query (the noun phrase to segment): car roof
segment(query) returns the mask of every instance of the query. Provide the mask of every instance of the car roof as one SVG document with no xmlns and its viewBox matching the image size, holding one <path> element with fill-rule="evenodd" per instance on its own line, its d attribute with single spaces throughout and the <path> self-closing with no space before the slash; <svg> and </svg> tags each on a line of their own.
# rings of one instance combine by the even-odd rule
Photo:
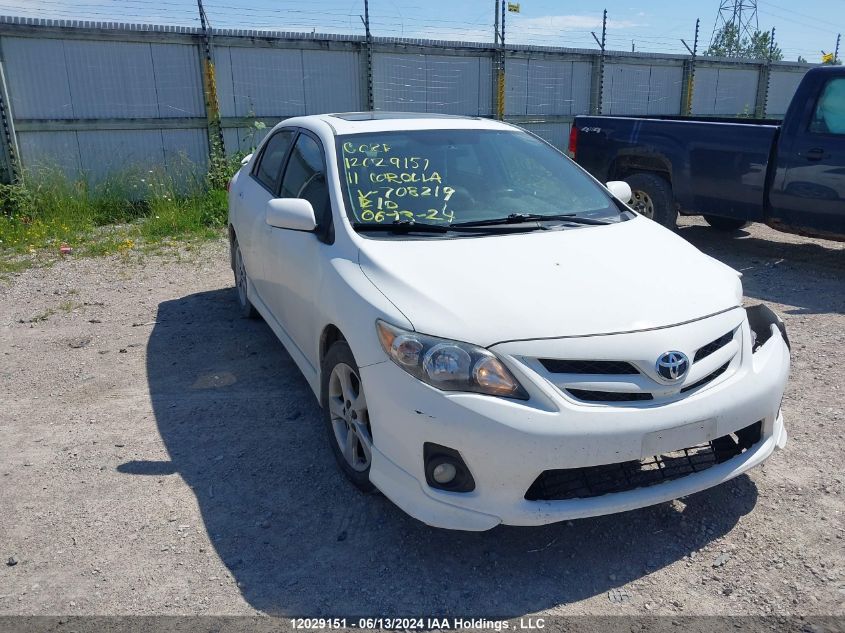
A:
<svg viewBox="0 0 845 633">
<path fill-rule="evenodd" d="M 451 115 L 432 113 L 370 111 L 368 112 L 351 112 L 301 116 L 283 121 L 282 125 L 295 125 L 313 128 L 316 124 L 323 123 L 328 125 L 336 135 L 340 135 L 373 132 L 436 129 L 483 129 L 514 130 L 513 126 L 497 121 L 480 117 Z"/>
</svg>

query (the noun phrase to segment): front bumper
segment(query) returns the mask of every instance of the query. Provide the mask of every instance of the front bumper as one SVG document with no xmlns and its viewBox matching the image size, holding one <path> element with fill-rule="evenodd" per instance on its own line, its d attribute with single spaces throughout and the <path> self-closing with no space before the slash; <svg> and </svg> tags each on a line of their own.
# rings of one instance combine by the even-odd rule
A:
<svg viewBox="0 0 845 633">
<path fill-rule="evenodd" d="M 736 370 L 728 377 L 678 400 L 663 403 L 611 406 L 575 403 L 554 386 L 532 378 L 530 401 L 522 402 L 465 393 L 445 394 L 423 384 L 388 361 L 361 368 L 375 444 L 369 479 L 391 500 L 409 514 L 430 525 L 449 529 L 484 530 L 500 525 L 535 525 L 629 510 L 678 498 L 720 484 L 758 465 L 786 443 L 787 435 L 779 408 L 789 371 L 789 352 L 778 330 L 755 354 L 745 343 Z M 542 471 L 620 463 L 688 447 L 734 432 L 758 421 L 762 422 L 761 439 L 745 452 L 708 469 L 653 486 L 592 497 L 553 501 L 528 501 L 524 494 Z M 457 449 L 477 482 L 473 492 L 459 493 L 434 489 L 426 484 L 422 447 L 427 441 Z M 504 349 L 498 352 L 526 382 L 524 369 L 514 365 Z M 747 322 L 743 322 L 744 341 L 750 341 Z"/>
</svg>

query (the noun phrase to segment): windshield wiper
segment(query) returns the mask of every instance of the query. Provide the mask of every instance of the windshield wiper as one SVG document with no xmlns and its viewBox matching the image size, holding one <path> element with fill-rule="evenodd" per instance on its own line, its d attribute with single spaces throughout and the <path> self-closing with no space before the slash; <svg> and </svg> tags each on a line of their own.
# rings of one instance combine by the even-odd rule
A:
<svg viewBox="0 0 845 633">
<path fill-rule="evenodd" d="M 422 223 L 417 222 L 414 220 L 404 219 L 402 220 L 396 220 L 391 223 L 377 223 L 355 222 L 352 225 L 355 230 L 378 231 L 397 232 L 395 233 L 416 232 L 445 233 L 450 230 L 449 225 Z"/>
<path fill-rule="evenodd" d="M 454 223 L 450 226 L 455 227 L 473 227 L 525 223 L 530 222 L 552 220 L 563 220 L 578 224 L 593 225 L 605 225 L 610 223 L 606 221 L 577 215 L 572 213 L 551 215 L 518 213 L 513 213 L 506 217 Z"/>
</svg>

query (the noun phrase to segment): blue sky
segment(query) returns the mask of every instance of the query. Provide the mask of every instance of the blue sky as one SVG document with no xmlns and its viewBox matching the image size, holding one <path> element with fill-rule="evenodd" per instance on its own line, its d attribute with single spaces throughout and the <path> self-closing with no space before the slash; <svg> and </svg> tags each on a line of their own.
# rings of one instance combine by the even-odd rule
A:
<svg viewBox="0 0 845 633">
<path fill-rule="evenodd" d="M 602 8 L 607 8 L 609 16 L 608 47 L 619 50 L 636 50 L 654 52 L 685 52 L 680 38 L 692 45 L 696 17 L 701 19 L 701 41 L 706 49 L 716 20 L 719 0 L 706 0 L 697 2 L 613 0 L 590 4 L 565 0 L 520 0 L 521 13 L 507 15 L 507 42 L 595 48 L 590 31 L 600 32 Z M 375 35 L 483 41 L 492 40 L 493 0 L 370 0 L 372 30 Z M 213 26 L 343 33 L 361 33 L 363 29 L 358 15 L 363 13 L 363 0 L 204 0 Z M 821 49 L 832 52 L 838 31 L 845 34 L 845 0 L 807 0 L 800 2 L 758 0 L 759 27 L 766 30 L 776 26 L 776 39 L 787 60 L 796 60 L 799 54 L 813 62 L 819 61 Z M 188 25 L 197 25 L 196 0 L 0 0 L 0 14 L 111 21 L 149 22 Z M 843 44 L 840 48 L 840 57 L 845 56 Z"/>
</svg>

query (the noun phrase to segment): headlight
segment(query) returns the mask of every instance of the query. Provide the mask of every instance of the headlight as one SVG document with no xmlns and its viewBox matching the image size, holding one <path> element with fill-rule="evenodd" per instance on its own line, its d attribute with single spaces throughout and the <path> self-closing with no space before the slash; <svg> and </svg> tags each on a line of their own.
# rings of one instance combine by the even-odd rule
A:
<svg viewBox="0 0 845 633">
<path fill-rule="evenodd" d="M 755 352 L 772 336 L 772 326 L 774 325 L 779 329 L 783 339 L 789 349 L 791 349 L 784 322 L 771 309 L 762 304 L 747 307 L 746 310 L 752 337 L 752 351 Z"/>
<path fill-rule="evenodd" d="M 425 383 L 444 391 L 468 391 L 509 398 L 528 399 L 528 395 L 504 364 L 494 354 L 483 348 L 465 343 L 424 335 L 399 328 L 378 320 L 376 326 L 378 336 L 383 348 L 392 361 L 408 373 Z"/>
</svg>

